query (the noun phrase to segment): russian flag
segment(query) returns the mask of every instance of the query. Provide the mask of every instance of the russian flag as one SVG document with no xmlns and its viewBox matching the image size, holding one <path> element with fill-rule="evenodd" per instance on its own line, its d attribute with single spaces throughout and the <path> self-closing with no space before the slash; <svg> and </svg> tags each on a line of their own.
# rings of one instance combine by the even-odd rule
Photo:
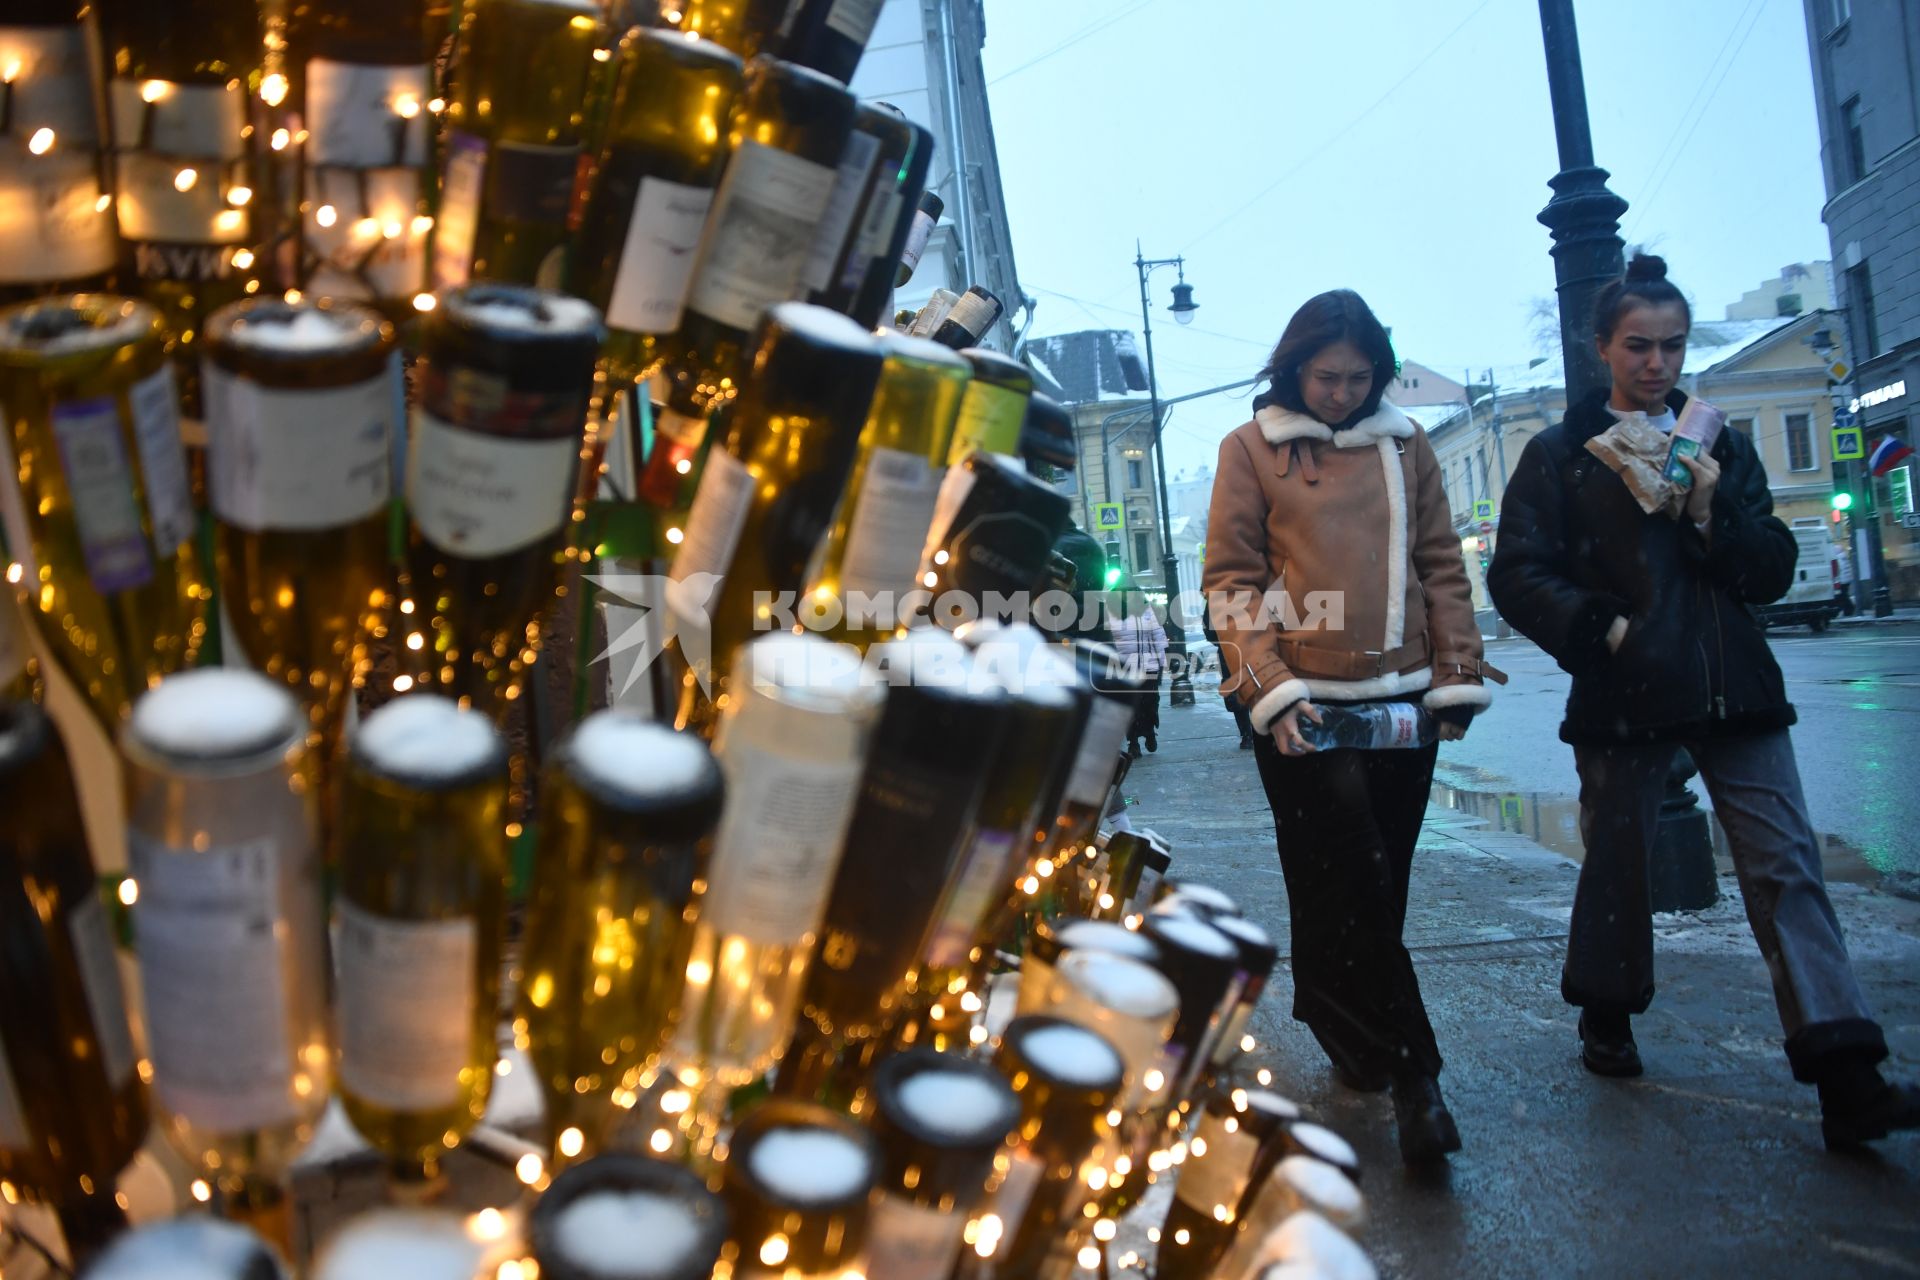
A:
<svg viewBox="0 0 1920 1280">
<path fill-rule="evenodd" d="M 1868 465 L 1873 476 L 1883 476 L 1914 454 L 1914 449 L 1890 433 L 1878 442 L 1869 456 Z"/>
</svg>

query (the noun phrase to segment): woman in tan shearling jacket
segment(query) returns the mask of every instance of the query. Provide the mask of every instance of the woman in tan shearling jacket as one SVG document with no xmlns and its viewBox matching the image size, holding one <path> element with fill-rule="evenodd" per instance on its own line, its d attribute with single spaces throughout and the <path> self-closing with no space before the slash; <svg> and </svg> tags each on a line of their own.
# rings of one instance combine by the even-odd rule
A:
<svg viewBox="0 0 1920 1280">
<path fill-rule="evenodd" d="M 1293 1015 L 1310 1027 L 1348 1086 L 1369 1091 L 1392 1087 L 1403 1158 L 1411 1165 L 1441 1159 L 1461 1143 L 1436 1081 L 1442 1062 L 1402 934 L 1412 858 L 1431 784 L 1437 748 L 1315 751 L 1301 735 L 1302 720 L 1319 722 L 1318 702 L 1420 701 L 1440 719 L 1440 737 L 1456 740 L 1490 699 L 1482 678 L 1505 679 L 1485 664 L 1461 553 L 1432 449 L 1423 431 L 1383 397 L 1396 369 L 1386 331 L 1358 295 L 1345 289 L 1314 297 L 1294 315 L 1263 373 L 1272 389 L 1255 400 L 1255 417 L 1223 441 L 1212 495 L 1204 586 L 1226 669 L 1226 688 L 1252 710 L 1256 759 L 1273 815 L 1292 921 Z"/>
</svg>

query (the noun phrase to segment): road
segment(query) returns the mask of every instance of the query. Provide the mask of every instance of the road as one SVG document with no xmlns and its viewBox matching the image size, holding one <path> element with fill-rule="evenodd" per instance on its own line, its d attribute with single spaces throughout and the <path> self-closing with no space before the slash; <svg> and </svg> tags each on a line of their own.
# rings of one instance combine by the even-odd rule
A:
<svg viewBox="0 0 1920 1280">
<path fill-rule="evenodd" d="M 1793 734 L 1812 817 L 1822 835 L 1829 874 L 1920 899 L 1920 622 L 1848 626 L 1815 636 L 1800 628 L 1775 634 L 1772 642 L 1800 717 Z M 1556 735 L 1570 679 L 1542 651 L 1526 640 L 1490 643 L 1487 657 L 1512 678 L 1462 743 L 1443 746 L 1436 800 L 1576 858 L 1580 854 L 1572 751 Z"/>
</svg>

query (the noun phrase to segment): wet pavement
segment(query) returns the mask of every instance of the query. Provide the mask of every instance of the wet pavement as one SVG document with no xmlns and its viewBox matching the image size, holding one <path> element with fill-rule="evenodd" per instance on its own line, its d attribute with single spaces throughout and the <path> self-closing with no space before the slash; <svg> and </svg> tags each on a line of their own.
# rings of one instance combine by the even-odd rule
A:
<svg viewBox="0 0 1920 1280">
<path fill-rule="evenodd" d="M 1388 1099 L 1340 1089 L 1310 1036 L 1287 1016 L 1292 990 L 1283 966 L 1253 1027 L 1277 1086 L 1318 1111 L 1361 1151 L 1374 1220 L 1365 1241 L 1386 1277 L 1739 1275 L 1745 1280 L 1768 1277 L 1920 1275 L 1920 1134 L 1893 1139 L 1868 1156 L 1831 1156 L 1820 1144 L 1816 1095 L 1790 1079 L 1766 976 L 1729 875 L 1713 909 L 1658 917 L 1659 996 L 1636 1027 L 1648 1075 L 1636 1081 L 1599 1080 L 1579 1067 L 1573 1015 L 1558 999 L 1558 973 L 1577 870 L 1577 821 L 1570 801 L 1571 753 L 1552 736 L 1565 683 L 1539 651 L 1514 643 L 1489 656 L 1516 676 L 1511 701 L 1443 751 L 1442 774 L 1415 867 L 1407 933 L 1448 1068 L 1442 1080 L 1467 1144 L 1443 1174 L 1412 1176 L 1399 1164 Z M 1193 708 L 1163 708 L 1159 752 L 1136 762 L 1126 785 L 1133 819 L 1170 837 L 1176 873 L 1224 887 L 1286 946 L 1288 908 L 1252 754 L 1238 751 L 1231 718 L 1206 688 Z M 1887 1030 L 1898 1074 L 1920 1078 L 1920 903 L 1886 892 L 1864 859 L 1853 876 L 1836 865 L 1832 893 L 1867 993 Z M 1860 668 L 1885 663 L 1880 651 L 1792 655 L 1782 654 L 1791 667 L 1851 665 L 1885 704 L 1902 698 L 1908 735 L 1920 726 L 1920 691 Z M 1840 709 L 1795 690 L 1814 731 Z M 1833 800 L 1828 794 L 1815 819 L 1842 831 Z M 1911 787 L 1894 809 L 1920 805 Z M 1920 834 L 1920 812 L 1905 827 Z"/>
</svg>

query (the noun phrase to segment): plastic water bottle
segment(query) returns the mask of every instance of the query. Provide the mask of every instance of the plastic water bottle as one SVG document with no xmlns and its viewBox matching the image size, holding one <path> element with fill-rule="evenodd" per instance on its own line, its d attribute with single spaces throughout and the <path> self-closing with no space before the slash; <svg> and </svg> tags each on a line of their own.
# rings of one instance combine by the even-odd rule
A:
<svg viewBox="0 0 1920 1280">
<path fill-rule="evenodd" d="M 1397 701 L 1347 706 L 1315 703 L 1323 722 L 1316 724 L 1304 714 L 1297 719 L 1302 739 L 1319 751 L 1340 748 L 1375 749 L 1410 749 L 1428 746 L 1437 740 L 1437 725 L 1432 712 L 1417 704 Z"/>
</svg>

